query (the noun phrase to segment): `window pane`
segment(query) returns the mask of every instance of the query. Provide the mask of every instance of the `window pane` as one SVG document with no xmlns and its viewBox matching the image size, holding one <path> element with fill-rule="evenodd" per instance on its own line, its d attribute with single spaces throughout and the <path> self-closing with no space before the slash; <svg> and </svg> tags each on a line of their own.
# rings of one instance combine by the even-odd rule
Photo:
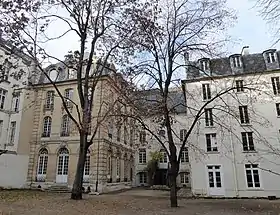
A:
<svg viewBox="0 0 280 215">
<path fill-rule="evenodd" d="M 214 187 L 214 183 L 213 172 L 208 172 L 209 180 L 209 187 Z"/>
<path fill-rule="evenodd" d="M 248 187 L 253 187 L 253 180 L 251 170 L 246 170 L 247 182 Z"/>
</svg>

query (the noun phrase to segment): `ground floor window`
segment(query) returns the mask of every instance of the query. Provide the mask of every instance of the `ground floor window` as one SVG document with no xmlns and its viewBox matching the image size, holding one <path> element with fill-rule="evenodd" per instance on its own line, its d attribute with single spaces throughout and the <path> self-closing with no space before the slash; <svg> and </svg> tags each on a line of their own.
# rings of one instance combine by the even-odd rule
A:
<svg viewBox="0 0 280 215">
<path fill-rule="evenodd" d="M 139 175 L 139 180 L 140 184 L 147 183 L 147 173 L 145 172 L 140 172 Z"/>
<path fill-rule="evenodd" d="M 180 178 L 181 184 L 188 184 L 189 182 L 189 172 L 183 172 L 181 173 L 180 174 Z"/>
<path fill-rule="evenodd" d="M 258 164 L 245 164 L 246 176 L 247 182 L 247 186 L 250 188 L 259 188 L 260 186 L 260 179 L 259 175 Z"/>
</svg>

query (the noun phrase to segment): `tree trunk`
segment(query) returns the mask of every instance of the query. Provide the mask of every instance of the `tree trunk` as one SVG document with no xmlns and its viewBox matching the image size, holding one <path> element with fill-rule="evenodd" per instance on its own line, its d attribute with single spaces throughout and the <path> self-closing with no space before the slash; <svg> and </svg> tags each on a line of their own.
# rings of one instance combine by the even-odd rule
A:
<svg viewBox="0 0 280 215">
<path fill-rule="evenodd" d="M 171 163 L 170 174 L 170 180 L 169 178 L 170 186 L 170 199 L 171 207 L 178 207 L 177 196 L 177 178 L 178 172 L 177 167 L 177 163 Z"/>
<path fill-rule="evenodd" d="M 82 199 L 82 194 L 83 190 L 82 189 L 83 181 L 84 167 L 86 158 L 87 150 L 87 137 L 86 135 L 81 133 L 80 136 L 80 147 L 79 154 L 76 171 L 75 178 L 72 189 L 71 195 L 71 199 L 78 200 Z"/>
</svg>

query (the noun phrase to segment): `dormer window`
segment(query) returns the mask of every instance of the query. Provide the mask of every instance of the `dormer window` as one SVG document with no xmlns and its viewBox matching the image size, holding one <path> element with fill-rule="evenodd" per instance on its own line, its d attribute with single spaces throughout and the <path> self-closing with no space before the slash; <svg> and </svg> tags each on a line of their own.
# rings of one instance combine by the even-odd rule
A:
<svg viewBox="0 0 280 215">
<path fill-rule="evenodd" d="M 238 68 L 240 68 L 242 64 L 241 61 L 241 57 L 239 56 L 234 56 L 233 58 L 232 56 L 233 67 Z"/>
<path fill-rule="evenodd" d="M 208 71 L 209 69 L 209 62 L 205 60 L 201 60 L 200 63 L 200 69 L 203 71 Z"/>
<path fill-rule="evenodd" d="M 273 52 L 270 52 L 266 53 L 267 64 L 268 63 L 272 63 L 276 62 L 275 53 Z"/>
<path fill-rule="evenodd" d="M 205 58 L 204 58 L 202 59 L 201 59 L 198 61 L 199 67 L 201 71 L 201 73 L 205 74 L 210 75 L 210 63 L 209 59 Z"/>
<path fill-rule="evenodd" d="M 56 69 L 51 69 L 49 72 L 49 77 L 52 81 L 56 81 L 58 76 L 58 73 Z"/>
</svg>

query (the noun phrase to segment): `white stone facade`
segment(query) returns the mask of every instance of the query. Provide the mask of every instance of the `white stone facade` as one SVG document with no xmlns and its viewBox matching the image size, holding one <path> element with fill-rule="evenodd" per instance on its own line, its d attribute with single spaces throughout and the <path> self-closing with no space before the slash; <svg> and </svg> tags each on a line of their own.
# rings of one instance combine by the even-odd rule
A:
<svg viewBox="0 0 280 215">
<path fill-rule="evenodd" d="M 135 153 L 135 171 L 136 175 L 135 178 L 136 186 L 148 186 L 147 164 L 151 158 L 151 152 L 157 152 L 162 151 L 163 153 L 163 148 L 157 140 L 147 131 L 145 131 L 145 136 L 144 141 L 139 133 L 137 141 L 139 146 Z M 176 114 L 172 115 L 173 122 L 172 128 L 175 134 L 173 135 L 177 150 L 178 155 L 180 148 L 182 144 L 180 138 L 180 134 L 186 126 L 185 113 Z M 179 175 L 177 179 L 178 186 L 183 187 L 190 187 L 190 181 L 191 183 L 190 174 L 190 168 L 188 160 L 188 154 L 186 151 L 185 156 L 180 165 Z M 158 168 L 167 174 L 168 165 L 169 161 L 168 156 L 163 156 L 163 159 L 159 163 Z M 153 132 L 158 133 L 162 130 L 158 124 L 151 122 L 153 121 L 148 119 L 144 121 Z M 165 136 L 157 135 L 166 143 L 165 145 L 168 150 L 169 148 L 167 141 L 166 132 L 164 129 Z M 178 95 L 182 92 L 178 91 Z"/>
<path fill-rule="evenodd" d="M 269 67 L 261 72 L 256 72 L 252 71 L 249 73 L 244 72 L 240 75 L 232 74 L 208 77 L 197 77 L 190 80 L 183 81 L 183 87 L 185 92 L 187 107 L 187 112 L 186 117 L 187 127 L 189 129 L 200 108 L 203 107 L 199 119 L 193 130 L 189 142 L 189 148 L 191 172 L 191 184 L 193 195 L 210 196 L 237 197 L 264 197 L 273 196 L 280 197 L 279 177 L 280 173 L 280 132 L 279 134 L 280 112 L 279 106 L 280 100 L 280 86 L 279 81 L 280 77 L 279 62 L 273 70 Z M 217 94 L 223 94 L 215 100 L 214 98 Z M 204 107 L 203 106 L 210 100 L 214 100 Z M 210 108 L 212 113 L 208 114 Z M 208 94 L 209 89 L 211 93 Z"/>
<path fill-rule="evenodd" d="M 0 150 L 6 150 L 8 151 L 0 156 L 0 186 L 2 187 L 19 188 L 24 186 L 27 178 L 28 157 L 28 152 L 24 147 L 20 146 L 20 133 L 22 124 L 21 120 L 24 113 L 28 108 L 25 103 L 25 99 L 28 95 L 29 91 L 27 90 L 28 78 L 30 72 L 29 68 L 30 62 L 20 56 L 13 54 L 11 56 L 9 48 L 1 45 L 0 48 L 0 65 L 2 65 L 0 69 Z"/>
</svg>

